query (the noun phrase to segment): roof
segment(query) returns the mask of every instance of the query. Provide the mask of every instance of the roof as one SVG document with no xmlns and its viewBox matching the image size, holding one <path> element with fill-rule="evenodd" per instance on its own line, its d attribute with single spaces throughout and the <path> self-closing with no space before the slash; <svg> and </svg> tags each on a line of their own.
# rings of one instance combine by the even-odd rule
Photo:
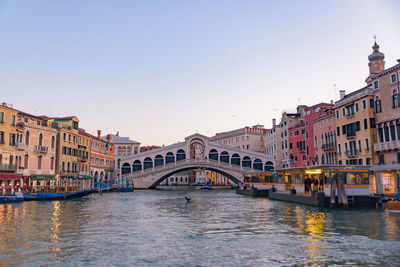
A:
<svg viewBox="0 0 400 267">
<path fill-rule="evenodd" d="M 49 116 L 41 115 L 43 116 L 38 116 L 41 118 L 45 120 L 70 120 L 75 118 L 76 119 L 79 121 L 79 119 L 75 116 L 58 117 L 47 117 Z"/>
<path fill-rule="evenodd" d="M 129 139 L 129 137 L 125 137 L 119 136 L 112 134 L 110 134 L 111 138 L 110 142 L 114 144 L 140 144 L 140 142 L 133 140 Z M 106 141 L 108 141 L 107 136 L 102 136 L 101 138 Z"/>
<path fill-rule="evenodd" d="M 95 139 L 99 141 L 107 143 L 105 142 L 108 142 L 104 140 L 100 138 L 100 140 L 98 137 L 88 133 L 81 129 L 79 129 L 78 132 L 78 134 L 88 137 L 92 139 Z"/>
<path fill-rule="evenodd" d="M 135 154 L 129 155 L 123 158 L 122 160 L 126 160 L 132 158 L 145 155 L 150 154 L 167 149 L 178 147 L 186 144 L 186 142 L 178 142 L 180 143 L 171 144 L 173 145 L 166 146 L 159 148 L 142 152 Z"/>
<path fill-rule="evenodd" d="M 387 164 L 385 165 L 378 165 L 370 167 L 369 171 L 379 171 L 392 170 L 396 170 L 400 171 L 400 164 Z"/>
</svg>

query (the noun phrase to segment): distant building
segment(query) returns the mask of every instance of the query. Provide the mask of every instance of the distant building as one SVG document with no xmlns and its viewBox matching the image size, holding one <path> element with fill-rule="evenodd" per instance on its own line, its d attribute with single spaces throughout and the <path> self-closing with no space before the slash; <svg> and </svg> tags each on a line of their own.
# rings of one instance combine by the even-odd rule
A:
<svg viewBox="0 0 400 267">
<path fill-rule="evenodd" d="M 281 139 L 281 130 L 280 125 L 276 125 L 276 119 L 273 119 L 272 124 L 272 128 L 265 131 L 264 138 L 264 153 L 274 158 L 276 163 L 276 166 L 281 166 L 282 158 Z"/>
<path fill-rule="evenodd" d="M 162 147 L 160 146 L 152 145 L 150 146 L 146 146 L 140 147 L 140 152 L 150 151 L 151 150 L 156 149 Z"/>
<path fill-rule="evenodd" d="M 141 152 L 140 144 L 139 142 L 132 140 L 128 137 L 124 137 L 120 136 L 118 131 L 115 135 L 113 134 L 108 134 L 107 136 L 103 136 L 102 139 L 107 142 L 114 146 L 114 162 L 115 160 L 114 169 L 114 176 L 113 174 L 114 179 L 117 179 L 121 172 L 121 168 L 120 163 L 121 159 L 129 155 L 139 153 L 140 150 Z"/>
<path fill-rule="evenodd" d="M 314 135 L 313 139 L 315 151 L 315 165 L 326 165 L 324 164 L 333 165 L 338 165 L 337 150 L 336 128 L 335 119 L 334 108 L 327 110 L 327 113 L 318 118 L 313 121 Z"/>
</svg>

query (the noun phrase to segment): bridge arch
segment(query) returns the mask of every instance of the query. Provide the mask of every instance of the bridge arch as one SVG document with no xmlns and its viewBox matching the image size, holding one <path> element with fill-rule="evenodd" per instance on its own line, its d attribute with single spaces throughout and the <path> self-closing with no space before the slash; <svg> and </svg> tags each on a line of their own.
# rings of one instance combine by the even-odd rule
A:
<svg viewBox="0 0 400 267">
<path fill-rule="evenodd" d="M 225 151 L 223 151 L 222 153 L 221 151 L 220 157 L 220 161 L 222 162 L 229 163 L 229 153 Z"/>
<path fill-rule="evenodd" d="M 212 160 L 216 160 L 217 162 L 218 158 L 218 153 L 216 149 L 211 149 L 209 153 L 209 159 Z"/>
<path fill-rule="evenodd" d="M 165 164 L 171 163 L 175 162 L 175 157 L 173 153 L 172 152 L 168 152 L 165 157 Z"/>
<path fill-rule="evenodd" d="M 135 160 L 132 165 L 132 172 L 134 172 L 142 170 L 142 165 L 141 161 L 137 160 Z"/>
<path fill-rule="evenodd" d="M 239 155 L 239 154 L 236 153 L 232 155 L 231 160 L 231 164 L 235 165 L 240 166 L 240 163 L 241 159 Z"/>
<path fill-rule="evenodd" d="M 157 166 L 164 165 L 164 159 L 162 155 L 156 155 L 154 161 L 154 166 Z"/>
<path fill-rule="evenodd" d="M 121 170 L 121 174 L 123 175 L 131 172 L 131 167 L 129 163 L 124 163 L 122 166 Z"/>
<path fill-rule="evenodd" d="M 243 156 L 242 162 L 242 166 L 245 167 L 251 168 L 252 163 L 250 157 L 246 156 L 244 158 Z"/>
<path fill-rule="evenodd" d="M 144 160 L 143 167 L 145 169 L 152 168 L 153 166 L 153 161 L 150 157 L 146 157 Z"/>
<path fill-rule="evenodd" d="M 168 173 L 164 175 L 160 178 L 155 181 L 149 188 L 149 189 L 153 189 L 166 179 L 167 179 L 171 176 L 177 173 L 189 170 L 198 169 L 198 167 L 196 166 L 190 166 L 192 167 L 187 167 L 179 168 Z M 219 173 L 224 176 L 231 180 L 233 182 L 237 184 L 242 183 L 242 182 L 239 177 L 236 177 L 233 175 L 220 169 L 213 167 L 203 167 L 202 169 Z"/>
<path fill-rule="evenodd" d="M 177 151 L 176 160 L 177 161 L 185 160 L 186 158 L 186 154 L 184 150 L 182 149 L 180 149 Z"/>
</svg>

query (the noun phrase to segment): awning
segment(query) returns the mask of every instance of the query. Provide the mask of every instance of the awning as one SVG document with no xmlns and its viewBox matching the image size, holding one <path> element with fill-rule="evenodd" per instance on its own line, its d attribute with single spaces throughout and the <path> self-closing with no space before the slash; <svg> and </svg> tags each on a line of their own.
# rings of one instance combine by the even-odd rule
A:
<svg viewBox="0 0 400 267">
<path fill-rule="evenodd" d="M 55 179 L 55 175 L 47 175 L 43 174 L 41 175 L 35 174 L 31 174 L 30 177 L 30 179 L 35 180 L 53 180 Z"/>
<path fill-rule="evenodd" d="M 80 176 L 79 179 L 94 179 L 94 177 L 88 176 Z"/>
<path fill-rule="evenodd" d="M 105 172 L 114 172 L 114 170 L 108 169 L 106 169 Z"/>
<path fill-rule="evenodd" d="M 0 173 L 0 180 L 15 180 L 26 179 L 29 177 L 25 176 L 12 174 L 4 174 Z"/>
<path fill-rule="evenodd" d="M 79 179 L 79 176 L 66 175 L 62 175 L 61 178 L 64 179 Z"/>
<path fill-rule="evenodd" d="M 400 171 L 400 164 L 388 164 L 386 165 L 376 165 L 369 168 L 369 171 L 391 171 L 389 170 L 397 171 L 395 170 Z"/>
</svg>

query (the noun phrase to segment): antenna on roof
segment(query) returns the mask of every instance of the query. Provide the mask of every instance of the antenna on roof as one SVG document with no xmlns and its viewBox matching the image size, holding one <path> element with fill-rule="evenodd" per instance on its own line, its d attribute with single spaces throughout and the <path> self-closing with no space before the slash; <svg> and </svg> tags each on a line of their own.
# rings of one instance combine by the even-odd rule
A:
<svg viewBox="0 0 400 267">
<path fill-rule="evenodd" d="M 376 34 L 374 34 L 374 41 L 376 44 Z"/>
</svg>

